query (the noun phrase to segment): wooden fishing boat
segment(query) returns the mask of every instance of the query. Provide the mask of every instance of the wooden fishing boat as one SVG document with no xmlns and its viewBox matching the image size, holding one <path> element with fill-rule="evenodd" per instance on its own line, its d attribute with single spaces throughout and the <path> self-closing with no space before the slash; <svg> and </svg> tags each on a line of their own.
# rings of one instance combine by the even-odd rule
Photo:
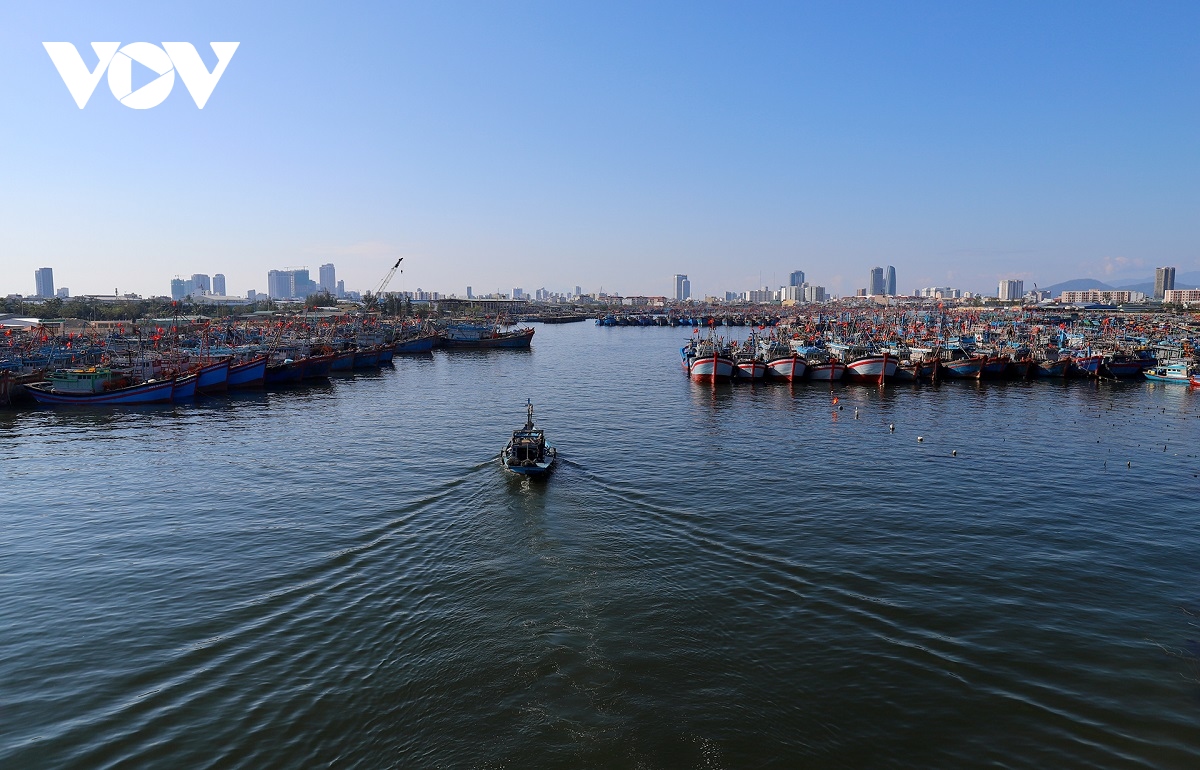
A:
<svg viewBox="0 0 1200 770">
<path fill-rule="evenodd" d="M 25 389 L 39 404 L 88 406 L 101 405 L 169 403 L 172 399 L 176 383 L 174 379 L 156 380 L 130 385 L 120 372 L 102 367 L 91 367 L 82 369 L 55 370 L 48 382 L 28 384 Z"/>
<path fill-rule="evenodd" d="M 264 377 L 264 386 L 281 386 L 295 384 L 301 382 L 303 378 L 303 363 L 289 358 L 275 363 L 271 363 L 266 366 Z"/>
<path fill-rule="evenodd" d="M 527 400 L 527 420 L 523 427 L 512 432 L 512 436 L 500 454 L 500 462 L 506 470 L 517 474 L 529 476 L 543 476 L 549 473 L 555 464 L 557 457 L 556 449 L 546 441 L 544 431 L 534 427 L 533 408 L 531 401 Z"/>
<path fill-rule="evenodd" d="M 411 338 L 399 340 L 394 345 L 394 352 L 397 354 L 408 354 L 427 353 L 433 350 L 439 339 L 438 335 L 434 334 L 427 334 Z"/>
<path fill-rule="evenodd" d="M 181 375 L 174 378 L 174 386 L 171 397 L 171 401 L 179 401 L 193 398 L 197 393 L 199 378 L 199 373 L 190 373 L 192 374 Z"/>
<path fill-rule="evenodd" d="M 734 376 L 736 364 L 727 347 L 714 338 L 702 340 L 693 340 L 680 351 L 686 371 L 692 380 L 703 382 L 714 382 L 720 380 L 727 380 Z"/>
<path fill-rule="evenodd" d="M 195 392 L 206 395 L 225 392 L 228 388 L 228 380 L 231 362 L 227 359 L 219 362 L 207 364 L 201 367 L 197 372 L 198 377 Z"/>
<path fill-rule="evenodd" d="M 439 335 L 439 340 L 442 347 L 453 349 L 529 348 L 534 331 L 530 326 L 506 331 L 502 330 L 502 325 L 485 325 L 460 323 L 448 325 Z"/>
<path fill-rule="evenodd" d="M 258 388 L 264 386 L 267 361 L 266 356 L 260 356 L 238 364 L 231 364 L 227 378 L 227 388 L 232 390 Z"/>
<path fill-rule="evenodd" d="M 1036 376 L 1040 378 L 1066 378 L 1068 369 L 1071 364 L 1071 359 L 1068 357 L 1055 360 L 1042 360 L 1037 362 Z"/>
</svg>

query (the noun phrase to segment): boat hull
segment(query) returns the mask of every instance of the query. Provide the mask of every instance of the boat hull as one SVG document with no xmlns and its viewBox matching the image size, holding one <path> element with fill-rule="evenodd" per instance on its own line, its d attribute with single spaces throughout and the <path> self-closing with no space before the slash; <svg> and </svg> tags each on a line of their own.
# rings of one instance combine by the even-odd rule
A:
<svg viewBox="0 0 1200 770">
<path fill-rule="evenodd" d="M 841 381 L 845 375 L 846 366 L 843 362 L 837 361 L 829 361 L 829 362 L 809 364 L 807 369 L 808 379 L 815 381 Z"/>
<path fill-rule="evenodd" d="M 264 384 L 267 361 L 266 357 L 259 357 L 241 364 L 234 364 L 230 366 L 226 382 L 227 389 L 248 389 L 262 387 Z"/>
<path fill-rule="evenodd" d="M 175 386 L 172 392 L 172 401 L 180 401 L 190 399 L 196 395 L 198 386 L 199 375 L 194 373 L 192 374 L 175 378 Z"/>
<path fill-rule="evenodd" d="M 330 368 L 331 372 L 338 371 L 348 371 L 352 370 L 356 351 L 348 350 L 335 355 L 331 363 Z"/>
<path fill-rule="evenodd" d="M 1079 357 L 1072 359 L 1071 365 L 1068 369 L 1068 376 L 1090 378 L 1098 376 L 1103 357 L 1098 356 L 1089 356 Z"/>
<path fill-rule="evenodd" d="M 301 382 L 303 377 L 303 367 L 299 362 L 293 361 L 285 363 L 267 366 L 265 371 L 264 384 L 268 386 L 277 386 L 293 384 Z"/>
<path fill-rule="evenodd" d="M 435 335 L 428 335 L 401 341 L 395 343 L 394 352 L 397 354 L 405 354 L 426 353 L 432 351 L 439 338 Z"/>
<path fill-rule="evenodd" d="M 460 338 L 444 335 L 439 336 L 440 346 L 450 349 L 484 349 L 507 348 L 529 348 L 535 330 L 530 328 L 516 331 L 500 333 L 493 337 L 481 337 L 476 339 Z"/>
<path fill-rule="evenodd" d="M 54 393 L 46 384 L 31 384 L 26 386 L 26 390 L 39 404 L 88 406 L 105 405 L 171 403 L 176 384 L 174 380 L 163 380 L 144 383 L 99 393 Z"/>
<path fill-rule="evenodd" d="M 803 380 L 807 371 L 808 365 L 805 359 L 797 355 L 773 360 L 767 363 L 767 375 L 772 378 L 781 379 L 791 382 Z"/>
<path fill-rule="evenodd" d="M 720 380 L 727 380 L 732 377 L 735 367 L 735 363 L 732 359 L 720 356 L 709 356 L 693 359 L 689 365 L 689 375 L 694 381 L 709 382 Z"/>
<path fill-rule="evenodd" d="M 228 379 L 231 365 L 228 360 L 202 367 L 199 371 L 196 386 L 196 392 L 203 394 L 224 393 L 228 388 Z"/>
<path fill-rule="evenodd" d="M 1037 366 L 1037 376 L 1040 378 L 1066 378 L 1067 370 L 1071 363 L 1069 359 L 1063 359 L 1055 361 L 1040 361 Z"/>
<path fill-rule="evenodd" d="M 950 361 L 941 361 L 940 368 L 943 377 L 951 379 L 975 379 L 980 377 L 985 360 L 981 357 L 962 359 Z"/>
<path fill-rule="evenodd" d="M 736 375 L 738 379 L 757 380 L 761 380 L 766 376 L 767 366 L 763 361 L 756 360 L 750 361 L 740 361 L 736 362 Z"/>
<path fill-rule="evenodd" d="M 885 355 L 873 355 L 857 359 L 846 365 L 846 377 L 855 382 L 879 382 L 882 378 L 884 382 L 893 378 L 899 362 L 896 357 Z"/>
<path fill-rule="evenodd" d="M 1137 360 L 1124 360 L 1120 361 L 1109 361 L 1104 364 L 1104 367 L 1111 376 L 1122 379 L 1135 378 L 1140 376 L 1143 372 L 1143 366 L 1141 361 Z"/>
<path fill-rule="evenodd" d="M 356 369 L 375 367 L 379 365 L 379 360 L 378 351 L 373 348 L 355 350 L 352 367 Z"/>
</svg>

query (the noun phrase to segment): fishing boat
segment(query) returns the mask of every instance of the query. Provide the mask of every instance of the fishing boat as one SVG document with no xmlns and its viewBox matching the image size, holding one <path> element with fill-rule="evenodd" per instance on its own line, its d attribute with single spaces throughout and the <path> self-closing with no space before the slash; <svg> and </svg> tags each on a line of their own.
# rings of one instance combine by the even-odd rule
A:
<svg viewBox="0 0 1200 770">
<path fill-rule="evenodd" d="M 438 336 L 442 347 L 453 349 L 508 348 L 529 348 L 534 331 L 530 326 L 507 331 L 502 330 L 502 324 L 490 325 L 463 323 L 449 324 Z"/>
<path fill-rule="evenodd" d="M 243 389 L 258 388 L 264 385 L 267 358 L 262 355 L 241 363 L 231 364 L 226 382 L 228 389 Z"/>
<path fill-rule="evenodd" d="M 279 362 L 268 364 L 265 369 L 264 384 L 268 386 L 288 385 L 298 383 L 302 381 L 304 368 L 302 362 L 287 358 Z"/>
<path fill-rule="evenodd" d="M 736 348 L 734 355 L 735 365 L 735 376 L 739 379 L 744 379 L 755 381 L 764 379 L 768 369 L 767 364 L 759 349 L 757 334 L 752 334 L 748 340 Z"/>
<path fill-rule="evenodd" d="M 179 401 L 193 398 L 197 392 L 199 377 L 199 373 L 190 373 L 192 374 L 181 375 L 174 378 L 174 386 L 171 397 L 171 401 Z"/>
<path fill-rule="evenodd" d="M 352 349 L 339 352 L 335 354 L 331 362 L 330 369 L 331 372 L 347 371 L 352 371 L 356 352 Z"/>
<path fill-rule="evenodd" d="M 534 427 L 534 411 L 531 401 L 527 400 L 527 420 L 523 427 L 512 432 L 512 436 L 500 454 L 500 461 L 504 468 L 511 472 L 528 476 L 542 476 L 549 473 L 557 459 L 556 449 L 545 441 L 544 431 Z"/>
<path fill-rule="evenodd" d="M 1055 360 L 1047 359 L 1041 360 L 1037 362 L 1036 376 L 1040 378 L 1066 378 L 1068 369 L 1072 363 L 1070 357 Z"/>
<path fill-rule="evenodd" d="M 228 387 L 228 380 L 231 364 L 229 360 L 222 361 L 201 366 L 197 373 L 196 393 L 205 394 L 221 393 L 226 391 Z"/>
<path fill-rule="evenodd" d="M 759 339 L 759 350 L 766 365 L 766 377 L 791 382 L 803 380 L 807 369 L 807 361 L 791 349 L 790 345 L 777 338 L 769 336 Z"/>
<path fill-rule="evenodd" d="M 1189 362 L 1180 360 L 1146 370 L 1143 374 L 1147 380 L 1159 382 L 1168 382 L 1186 384 L 1191 384 L 1194 377 L 1197 373 Z"/>
<path fill-rule="evenodd" d="M 863 345 L 852 345 L 841 343 L 831 343 L 830 350 L 845 362 L 845 376 L 850 380 L 856 382 L 881 383 L 893 379 L 899 362 L 896 356 L 886 351 L 879 351 Z"/>
<path fill-rule="evenodd" d="M 352 368 L 356 369 L 376 367 L 379 365 L 379 350 L 373 346 L 357 349 L 356 348 L 353 360 Z"/>
<path fill-rule="evenodd" d="M 693 340 L 681 350 L 684 366 L 690 378 L 695 381 L 708 382 L 730 379 L 734 374 L 736 364 L 727 347 L 714 337 L 703 340 Z"/>
<path fill-rule="evenodd" d="M 1071 360 L 1071 364 L 1067 371 L 1067 375 L 1071 377 L 1086 378 L 1094 378 L 1099 375 L 1101 366 L 1104 358 L 1102 355 L 1094 354 L 1085 351 L 1083 354 L 1072 356 Z"/>
<path fill-rule="evenodd" d="M 439 340 L 438 334 L 426 334 L 415 337 L 399 340 L 394 343 L 394 352 L 397 354 L 415 354 L 431 352 Z"/>
<path fill-rule="evenodd" d="M 1102 364 L 1102 370 L 1110 376 L 1121 379 L 1134 378 L 1139 377 L 1143 372 L 1144 366 L 1143 359 L 1120 352 L 1114 352 L 1104 357 Z"/>
<path fill-rule="evenodd" d="M 310 356 L 302 359 L 298 362 L 301 366 L 302 371 L 301 376 L 301 380 L 328 378 L 333 363 L 338 354 L 330 353 L 320 355 Z"/>
<path fill-rule="evenodd" d="M 89 368 L 56 370 L 47 382 L 26 385 L 26 390 L 39 404 L 56 405 L 99 405 L 169 403 L 172 399 L 175 386 L 175 379 L 151 380 L 138 384 L 130 385 L 121 373 L 104 367 L 87 367 Z"/>
<path fill-rule="evenodd" d="M 806 372 L 808 379 L 815 381 L 842 381 L 846 371 L 846 364 L 842 361 L 831 355 L 827 349 L 821 347 L 792 344 L 793 351 L 805 359 L 806 363 Z"/>
</svg>

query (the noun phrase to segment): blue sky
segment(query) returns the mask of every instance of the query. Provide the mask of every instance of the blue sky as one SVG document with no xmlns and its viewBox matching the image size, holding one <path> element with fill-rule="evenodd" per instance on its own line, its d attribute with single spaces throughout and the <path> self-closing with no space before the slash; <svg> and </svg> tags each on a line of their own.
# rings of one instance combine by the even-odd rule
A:
<svg viewBox="0 0 1200 770">
<path fill-rule="evenodd" d="M 865 285 L 871 265 L 896 265 L 902 292 L 933 284 L 994 291 L 998 278 L 1017 277 L 1043 285 L 1086 275 L 1113 282 L 1150 276 L 1157 264 L 1200 270 L 1200 3 L 1011 2 L 967 3 L 437 2 L 409 3 L 12 3 L 2 16 L 0 38 L 0 293 L 33 293 L 33 269 L 52 265 L 57 284 L 78 293 L 167 293 L 174 274 L 225 273 L 230 293 L 265 289 L 268 269 L 334 263 L 349 289 L 373 289 L 399 255 L 406 269 L 390 288 L 484 292 L 515 287 L 666 295 L 674 272 L 689 273 L 695 294 L 782 283 L 793 268 L 840 294 Z M 92 67 L 91 41 L 192 41 L 211 68 L 210 40 L 241 43 L 204 110 L 197 110 L 181 82 L 155 109 L 133 111 L 114 99 L 103 79 L 84 110 L 77 109 L 41 42 L 72 41 Z"/>
</svg>

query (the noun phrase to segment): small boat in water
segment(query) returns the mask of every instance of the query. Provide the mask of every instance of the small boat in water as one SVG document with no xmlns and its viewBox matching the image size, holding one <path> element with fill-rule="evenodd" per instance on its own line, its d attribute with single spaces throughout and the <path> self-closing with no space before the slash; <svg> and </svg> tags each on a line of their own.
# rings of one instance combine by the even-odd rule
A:
<svg viewBox="0 0 1200 770">
<path fill-rule="evenodd" d="M 1196 373 L 1187 361 L 1176 361 L 1168 364 L 1145 370 L 1143 374 L 1147 380 L 1159 382 L 1171 382 L 1185 384 L 1193 384 L 1193 377 Z"/>
<path fill-rule="evenodd" d="M 505 469 L 514 473 L 530 476 L 541 476 L 549 473 L 556 460 L 556 449 L 546 442 L 543 429 L 534 428 L 533 407 L 531 401 L 527 400 L 527 421 L 523 427 L 513 431 L 512 436 L 500 454 L 500 460 Z"/>
</svg>

